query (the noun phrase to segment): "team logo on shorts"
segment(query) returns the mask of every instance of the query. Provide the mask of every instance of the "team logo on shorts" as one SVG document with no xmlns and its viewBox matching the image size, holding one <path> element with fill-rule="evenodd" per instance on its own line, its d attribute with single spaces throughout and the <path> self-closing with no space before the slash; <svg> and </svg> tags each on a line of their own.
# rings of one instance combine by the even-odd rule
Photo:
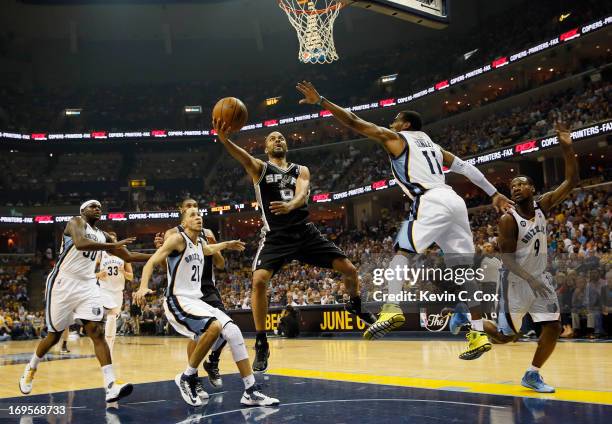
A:
<svg viewBox="0 0 612 424">
<path fill-rule="evenodd" d="M 551 303 L 547 305 L 547 308 L 550 313 L 554 313 L 558 311 L 557 304 L 555 303 Z"/>
<path fill-rule="evenodd" d="M 92 313 L 97 316 L 101 314 L 101 308 L 97 307 L 93 307 L 92 309 Z"/>
</svg>

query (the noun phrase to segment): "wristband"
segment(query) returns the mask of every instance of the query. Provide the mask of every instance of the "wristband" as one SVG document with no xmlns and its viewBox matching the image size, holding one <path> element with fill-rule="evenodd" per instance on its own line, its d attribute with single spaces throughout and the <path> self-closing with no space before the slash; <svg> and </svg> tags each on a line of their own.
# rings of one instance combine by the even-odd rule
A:
<svg viewBox="0 0 612 424">
<path fill-rule="evenodd" d="M 326 99 L 322 96 L 321 95 L 319 101 L 314 104 L 319 105 L 317 106 L 322 107 L 322 104 Z"/>
</svg>

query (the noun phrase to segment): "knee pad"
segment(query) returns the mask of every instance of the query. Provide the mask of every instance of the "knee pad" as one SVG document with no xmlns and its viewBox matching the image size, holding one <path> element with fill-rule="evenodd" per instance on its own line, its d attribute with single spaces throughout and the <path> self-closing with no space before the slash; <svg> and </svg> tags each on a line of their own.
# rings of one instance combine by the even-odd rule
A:
<svg viewBox="0 0 612 424">
<path fill-rule="evenodd" d="M 221 333 L 222 337 L 226 340 L 230 348 L 234 361 L 238 362 L 248 358 L 248 354 L 241 331 L 232 321 L 226 324 Z"/>
</svg>

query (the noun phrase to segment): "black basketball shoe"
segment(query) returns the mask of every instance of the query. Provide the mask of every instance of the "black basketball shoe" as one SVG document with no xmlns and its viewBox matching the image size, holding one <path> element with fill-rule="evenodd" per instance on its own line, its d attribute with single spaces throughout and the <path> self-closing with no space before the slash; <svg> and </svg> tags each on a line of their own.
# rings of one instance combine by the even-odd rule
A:
<svg viewBox="0 0 612 424">
<path fill-rule="evenodd" d="M 268 367 L 268 359 L 270 355 L 269 346 L 267 340 L 257 340 L 255 346 L 256 353 L 252 368 L 255 373 L 263 373 L 267 371 Z"/>
</svg>

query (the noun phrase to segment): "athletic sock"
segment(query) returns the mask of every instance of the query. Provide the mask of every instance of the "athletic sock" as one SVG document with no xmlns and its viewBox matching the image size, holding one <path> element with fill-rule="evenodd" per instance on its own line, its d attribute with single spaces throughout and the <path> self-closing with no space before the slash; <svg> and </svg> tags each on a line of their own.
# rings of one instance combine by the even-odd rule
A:
<svg viewBox="0 0 612 424">
<path fill-rule="evenodd" d="M 35 352 L 32 356 L 28 365 L 30 369 L 37 369 L 37 367 L 39 363 L 43 358 L 36 355 L 36 353 Z"/>
<path fill-rule="evenodd" d="M 114 382 L 115 381 L 115 377 L 112 364 L 107 365 L 101 367 L 101 368 L 103 375 L 105 388 L 108 388 L 110 384 Z"/>
<path fill-rule="evenodd" d="M 527 370 L 528 372 L 532 371 L 537 372 L 539 373 L 539 369 L 541 368 L 537 367 L 536 367 L 532 365 L 530 365 Z"/>
<path fill-rule="evenodd" d="M 255 378 L 253 374 L 251 374 L 247 376 L 242 378 L 245 388 L 245 390 L 247 390 L 255 384 Z"/>
<path fill-rule="evenodd" d="M 389 300 L 388 303 L 399 305 L 400 301 L 398 299 L 400 294 L 401 294 L 404 282 L 400 277 L 404 269 L 408 267 L 409 263 L 408 259 L 405 255 L 397 254 L 393 257 L 387 268 L 393 271 L 392 276 L 388 281 L 388 294 L 391 295 L 393 300 Z"/>
<path fill-rule="evenodd" d="M 192 368 L 189 364 L 184 372 L 184 375 L 189 376 L 193 375 L 197 373 L 197 368 Z"/>
<path fill-rule="evenodd" d="M 471 320 L 471 325 L 473 330 L 476 331 L 483 332 L 484 330 L 483 321 L 482 319 L 478 319 L 476 320 Z"/>
</svg>

